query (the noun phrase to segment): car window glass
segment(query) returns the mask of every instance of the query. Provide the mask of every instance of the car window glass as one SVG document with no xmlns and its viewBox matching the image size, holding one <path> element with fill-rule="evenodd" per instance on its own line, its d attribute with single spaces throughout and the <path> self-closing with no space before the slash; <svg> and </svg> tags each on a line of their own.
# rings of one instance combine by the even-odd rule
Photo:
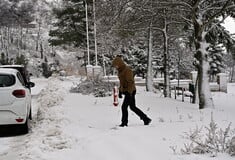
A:
<svg viewBox="0 0 235 160">
<path fill-rule="evenodd" d="M 20 82 L 24 87 L 25 85 L 25 83 L 20 73 L 18 72 L 17 71 L 17 76 Z"/>
<path fill-rule="evenodd" d="M 0 75 L 0 87 L 7 87 L 11 86 L 15 84 L 15 77 L 13 75 L 1 74 Z"/>
<path fill-rule="evenodd" d="M 13 66 L 15 65 L 11 66 L 12 65 L 8 66 L 0 66 L 0 68 L 10 68 L 15 69 L 20 72 L 21 75 L 24 81 L 24 84 L 27 84 L 29 81 L 29 77 L 28 72 L 25 67 L 19 66 Z"/>
</svg>

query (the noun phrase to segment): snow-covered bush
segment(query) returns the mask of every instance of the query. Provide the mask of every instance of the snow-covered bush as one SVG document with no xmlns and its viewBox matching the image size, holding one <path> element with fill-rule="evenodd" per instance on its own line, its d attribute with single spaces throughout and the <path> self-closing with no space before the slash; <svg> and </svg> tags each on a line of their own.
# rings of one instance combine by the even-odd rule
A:
<svg viewBox="0 0 235 160">
<path fill-rule="evenodd" d="M 212 156 L 217 156 L 217 153 L 227 153 L 233 156 L 235 155 L 235 130 L 231 130 L 231 123 L 229 124 L 227 128 L 224 129 L 218 128 L 217 124 L 215 123 L 213 119 L 211 119 L 209 126 L 204 128 L 202 126 L 199 130 L 198 126 L 195 130 L 188 132 L 190 133 L 186 133 L 186 139 L 190 140 L 190 143 L 184 144 L 184 148 L 182 150 L 181 148 L 181 153 L 186 154 L 194 153 L 197 154 L 204 154 L 208 153 Z M 206 130 L 204 132 L 203 128 L 204 129 Z"/>
<path fill-rule="evenodd" d="M 102 97 L 111 96 L 112 94 L 112 90 L 114 86 L 112 83 L 108 82 L 106 82 L 99 80 L 91 81 L 93 80 L 85 80 L 78 84 L 75 84 L 71 87 L 70 92 L 74 93 L 78 93 L 85 94 L 85 95 L 92 94 L 96 97 Z"/>
<path fill-rule="evenodd" d="M 229 145 L 229 154 L 233 156 L 235 156 L 235 136 L 233 137 L 232 138 Z"/>
<path fill-rule="evenodd" d="M 221 44 L 212 44 L 209 48 L 209 58 L 210 56 L 209 60 L 210 68 L 209 72 L 210 76 L 210 81 L 215 81 L 216 75 L 217 74 L 222 72 L 225 66 L 224 65 L 224 58 L 225 52 L 223 48 L 223 45 Z"/>
</svg>

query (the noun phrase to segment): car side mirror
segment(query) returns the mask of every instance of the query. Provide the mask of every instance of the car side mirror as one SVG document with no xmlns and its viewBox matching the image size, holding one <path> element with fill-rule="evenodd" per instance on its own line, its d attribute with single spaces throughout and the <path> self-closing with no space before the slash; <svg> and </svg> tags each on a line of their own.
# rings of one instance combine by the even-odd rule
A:
<svg viewBox="0 0 235 160">
<path fill-rule="evenodd" d="M 31 82 L 30 83 L 29 81 L 28 86 L 31 88 L 35 86 L 35 83 Z"/>
</svg>

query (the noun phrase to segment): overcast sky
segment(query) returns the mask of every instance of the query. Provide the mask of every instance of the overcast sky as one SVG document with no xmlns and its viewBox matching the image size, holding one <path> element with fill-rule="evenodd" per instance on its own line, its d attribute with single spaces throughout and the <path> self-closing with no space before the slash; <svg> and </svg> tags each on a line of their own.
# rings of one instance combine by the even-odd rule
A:
<svg viewBox="0 0 235 160">
<path fill-rule="evenodd" d="M 224 25 L 227 29 L 228 30 L 232 33 L 235 34 L 235 20 L 229 17 L 229 19 L 228 17 L 225 21 L 225 24 Z"/>
</svg>

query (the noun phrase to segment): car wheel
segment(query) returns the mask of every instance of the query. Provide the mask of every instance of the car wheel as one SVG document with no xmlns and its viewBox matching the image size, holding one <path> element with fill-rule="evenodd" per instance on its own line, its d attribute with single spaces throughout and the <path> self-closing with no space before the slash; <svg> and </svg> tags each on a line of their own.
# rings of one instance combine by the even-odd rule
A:
<svg viewBox="0 0 235 160">
<path fill-rule="evenodd" d="M 29 131 L 29 123 L 28 118 L 27 118 L 25 123 L 20 126 L 21 132 L 21 134 L 27 134 Z"/>
<path fill-rule="evenodd" d="M 30 107 L 29 118 L 31 121 L 32 119 L 32 109 Z"/>
</svg>

